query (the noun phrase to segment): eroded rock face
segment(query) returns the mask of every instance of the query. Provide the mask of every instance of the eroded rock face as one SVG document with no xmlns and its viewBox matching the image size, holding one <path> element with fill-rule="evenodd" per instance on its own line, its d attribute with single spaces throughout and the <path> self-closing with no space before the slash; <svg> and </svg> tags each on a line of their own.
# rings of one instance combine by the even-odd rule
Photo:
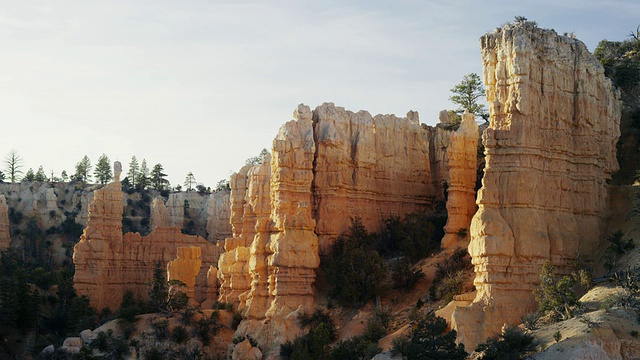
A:
<svg viewBox="0 0 640 360">
<path fill-rule="evenodd" d="M 569 261 L 576 253 L 587 254 L 594 249 L 601 235 L 602 220 L 606 213 L 607 195 L 606 182 L 617 168 L 615 147 L 619 134 L 620 105 L 599 63 L 579 40 L 558 35 L 553 31 L 540 29 L 528 22 L 507 26 L 481 38 L 484 78 L 490 110 L 490 124 L 483 136 L 486 158 L 485 176 L 477 201 L 479 208 L 471 223 L 471 242 L 468 248 L 475 264 L 477 297 L 469 307 L 457 308 L 453 315 L 453 325 L 467 349 L 473 349 L 476 344 L 499 332 L 504 323 L 517 323 L 521 316 L 535 308 L 532 290 L 538 285 L 541 266 L 548 259 L 561 272 L 568 270 Z"/>
<path fill-rule="evenodd" d="M 469 241 L 469 228 L 471 220 L 477 209 L 475 191 L 477 163 L 478 127 L 474 115 L 464 112 L 459 128 L 451 135 L 451 143 L 447 150 L 449 172 L 448 199 L 446 203 L 448 218 L 444 229 L 446 233 L 442 241 L 442 248 L 457 246 L 466 246 Z"/>
<path fill-rule="evenodd" d="M 185 201 L 184 197 L 182 193 L 171 193 L 166 203 L 168 219 L 168 226 L 176 226 L 180 228 L 184 225 L 184 215 Z"/>
<path fill-rule="evenodd" d="M 195 292 L 196 278 L 200 272 L 202 267 L 202 261 L 201 256 L 202 252 L 200 247 L 194 246 L 177 248 L 176 259 L 175 259 L 167 263 L 167 281 L 178 280 L 185 284 L 184 290 L 189 299 L 189 305 L 191 306 L 195 305 Z"/>
<path fill-rule="evenodd" d="M 4 195 L 0 195 L 0 251 L 7 249 L 10 245 L 11 240 L 10 237 L 10 224 L 8 214 L 9 212 L 7 203 Z"/>
<path fill-rule="evenodd" d="M 159 227 L 165 227 L 169 226 L 169 221 L 168 212 L 163 200 L 161 197 L 157 197 L 152 200 L 150 215 L 150 230 L 153 231 Z"/>
<path fill-rule="evenodd" d="M 366 110 L 355 113 L 327 102 L 313 110 L 313 129 L 317 151 L 313 171 L 313 216 L 317 222 L 316 231 L 319 237 L 321 251 L 327 253 L 334 239 L 349 228 L 352 217 L 360 217 L 364 226 L 371 231 L 378 231 L 384 219 L 392 215 L 400 215 L 429 208 L 433 205 L 436 194 L 433 186 L 429 158 L 429 132 L 421 127 L 417 112 L 409 112 L 406 118 L 399 118 L 393 115 L 377 115 L 373 118 Z"/>
<path fill-rule="evenodd" d="M 212 242 L 224 241 L 227 238 L 232 236 L 231 230 L 230 217 L 231 212 L 230 205 L 230 190 L 223 190 L 212 193 L 209 198 L 207 205 L 207 212 L 208 216 L 207 221 L 207 226 L 208 240 Z"/>
<path fill-rule="evenodd" d="M 88 221 L 79 242 L 75 245 L 73 257 L 75 266 L 74 285 L 79 295 L 87 295 L 93 307 L 100 309 L 107 307 L 114 311 L 119 307 L 125 290 L 132 290 L 138 297 L 146 298 L 156 264 L 160 263 L 161 268 L 166 268 L 168 262 L 174 259 L 178 248 L 193 246 L 201 248 L 202 264 L 197 276 L 195 287 L 195 299 L 199 302 L 204 300 L 207 283 L 207 272 L 211 266 L 216 264 L 222 249 L 210 243 L 201 237 L 182 234 L 179 227 L 157 226 L 147 237 L 136 233 L 122 234 L 123 193 L 119 182 L 113 182 L 94 192 L 93 200 L 89 206 Z"/>
</svg>

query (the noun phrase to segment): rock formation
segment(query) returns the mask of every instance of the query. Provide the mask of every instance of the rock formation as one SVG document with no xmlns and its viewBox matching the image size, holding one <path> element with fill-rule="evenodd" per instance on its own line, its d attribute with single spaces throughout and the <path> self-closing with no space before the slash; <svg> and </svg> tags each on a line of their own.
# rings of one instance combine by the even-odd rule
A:
<svg viewBox="0 0 640 360">
<path fill-rule="evenodd" d="M 231 230 L 230 217 L 231 212 L 230 205 L 230 191 L 226 190 L 213 192 L 210 196 L 207 205 L 207 226 L 208 240 L 212 242 L 222 241 L 232 236 Z"/>
<path fill-rule="evenodd" d="M 158 263 L 165 269 L 168 262 L 174 259 L 179 247 L 197 246 L 201 249 L 202 265 L 196 279 L 195 299 L 199 302 L 204 300 L 207 289 L 207 272 L 211 266 L 215 265 L 222 249 L 210 243 L 201 237 L 182 234 L 179 227 L 157 226 L 148 236 L 142 236 L 137 233 L 122 234 L 123 195 L 120 182 L 113 182 L 94 192 L 94 199 L 90 205 L 87 225 L 79 241 L 74 248 L 73 258 L 76 269 L 74 277 L 74 285 L 79 295 L 87 295 L 93 307 L 100 309 L 107 307 L 114 311 L 118 308 L 125 290 L 132 290 L 138 297 L 147 298 L 148 285 L 152 279 L 154 269 Z"/>
<path fill-rule="evenodd" d="M 150 215 L 150 230 L 153 231 L 159 227 L 165 227 L 169 226 L 169 221 L 168 212 L 164 202 L 161 197 L 157 197 L 152 200 Z"/>
<path fill-rule="evenodd" d="M 442 241 L 442 248 L 452 247 L 457 244 L 463 246 L 468 245 L 469 233 L 469 227 L 471 220 L 477 209 L 475 193 L 477 162 L 478 128 L 474 115 L 465 112 L 458 129 L 451 137 L 451 143 L 447 150 L 449 173 L 448 198 L 446 205 L 448 216 L 447 223 L 444 229 L 446 233 Z"/>
<path fill-rule="evenodd" d="M 352 217 L 360 217 L 364 226 L 371 231 L 378 231 L 384 219 L 392 215 L 401 215 L 432 207 L 436 194 L 432 180 L 429 158 L 429 132 L 422 128 L 416 112 L 409 112 L 406 118 L 398 118 L 392 115 L 377 115 L 373 118 L 366 110 L 355 113 L 327 102 L 313 111 L 314 134 L 317 151 L 313 171 L 313 216 L 317 222 L 317 232 L 322 252 L 327 252 L 334 239 L 349 228 Z"/>
<path fill-rule="evenodd" d="M 11 240 L 10 237 L 10 224 L 8 215 L 9 211 L 4 195 L 0 195 L 0 251 L 7 249 L 10 245 Z"/>
<path fill-rule="evenodd" d="M 47 212 L 52 211 L 56 211 L 58 210 L 57 203 L 57 197 L 53 188 L 49 188 L 46 192 L 45 199 L 45 207 Z"/>
<path fill-rule="evenodd" d="M 542 264 L 548 260 L 562 273 L 568 270 L 570 259 L 578 252 L 589 255 L 599 240 L 607 202 L 606 182 L 617 168 L 615 147 L 619 134 L 620 105 L 599 63 L 579 40 L 557 35 L 554 31 L 539 29 L 530 21 L 507 26 L 481 38 L 484 78 L 490 110 L 490 124 L 483 136 L 486 158 L 485 174 L 477 202 L 479 208 L 471 223 L 471 240 L 469 249 L 475 269 L 476 298 L 470 306 L 457 308 L 452 317 L 453 326 L 468 349 L 473 349 L 476 344 L 499 332 L 504 323 L 517 323 L 521 316 L 535 308 L 532 290 L 537 286 Z"/>
<path fill-rule="evenodd" d="M 195 290 L 196 278 L 200 272 L 202 267 L 201 248 L 196 246 L 189 247 L 177 247 L 177 258 L 167 263 L 167 281 L 178 280 L 185 284 L 184 290 L 189 299 L 189 306 L 195 306 Z"/>
<path fill-rule="evenodd" d="M 182 228 L 184 221 L 184 216 L 185 200 L 181 197 L 179 193 L 170 194 L 166 204 L 167 211 L 168 217 L 168 226 L 176 226 Z"/>
</svg>

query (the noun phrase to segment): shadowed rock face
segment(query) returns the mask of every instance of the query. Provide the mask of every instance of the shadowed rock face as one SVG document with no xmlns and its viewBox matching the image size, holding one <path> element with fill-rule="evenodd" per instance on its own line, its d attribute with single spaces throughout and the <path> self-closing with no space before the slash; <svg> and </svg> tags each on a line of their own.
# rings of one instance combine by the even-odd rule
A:
<svg viewBox="0 0 640 360">
<path fill-rule="evenodd" d="M 5 199 L 4 195 L 0 195 L 0 251 L 7 249 L 10 245 L 11 240 L 10 237 L 10 224 L 8 215 L 9 213 L 8 206 Z"/>
<path fill-rule="evenodd" d="M 468 248 L 475 264 L 477 297 L 469 307 L 457 308 L 453 315 L 453 325 L 458 331 L 460 340 L 470 349 L 489 336 L 499 332 L 504 323 L 514 323 L 535 307 L 532 291 L 538 285 L 541 266 L 548 259 L 561 272 L 569 271 L 570 260 L 577 253 L 589 255 L 599 241 L 607 202 L 607 182 L 618 166 L 615 155 L 615 147 L 619 134 L 620 107 L 618 99 L 598 62 L 579 40 L 558 35 L 553 31 L 540 29 L 528 22 L 507 26 L 481 38 L 484 78 L 490 110 L 490 125 L 483 135 L 486 158 L 485 173 L 477 202 L 479 208 L 471 223 L 471 242 Z"/>
</svg>

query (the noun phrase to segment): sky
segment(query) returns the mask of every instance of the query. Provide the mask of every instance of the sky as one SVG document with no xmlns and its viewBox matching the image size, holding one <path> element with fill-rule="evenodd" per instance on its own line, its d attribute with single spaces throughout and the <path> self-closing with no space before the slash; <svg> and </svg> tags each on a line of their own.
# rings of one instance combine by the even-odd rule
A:
<svg viewBox="0 0 640 360">
<path fill-rule="evenodd" d="M 76 163 L 86 154 L 95 164 L 101 154 L 122 162 L 126 174 L 131 156 L 147 160 L 149 167 L 161 162 L 173 186 L 184 183 L 185 175 L 191 171 L 199 183 L 213 187 L 271 144 L 280 126 L 292 118 L 293 111 L 301 102 L 313 108 L 327 101 L 350 110 L 404 116 L 411 109 L 419 112 L 421 122 L 434 126 L 440 110 L 457 108 L 449 101 L 450 89 L 470 72 L 482 74 L 479 37 L 522 15 L 544 27 L 554 29 L 559 33 L 573 33 L 593 51 L 600 40 L 623 40 L 640 25 L 640 0 L 574 0 L 504 1 L 438 0 L 354 1 L 136 0 L 18 1 L 0 0 L 0 160 L 14 149 L 23 159 L 24 171 L 42 166 L 46 173 L 74 172 Z"/>
</svg>

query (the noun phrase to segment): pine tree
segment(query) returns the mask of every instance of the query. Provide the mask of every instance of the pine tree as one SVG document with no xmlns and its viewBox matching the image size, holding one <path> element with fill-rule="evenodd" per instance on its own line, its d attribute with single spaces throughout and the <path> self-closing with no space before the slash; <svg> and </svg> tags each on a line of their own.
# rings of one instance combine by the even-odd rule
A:
<svg viewBox="0 0 640 360">
<path fill-rule="evenodd" d="M 24 182 L 31 182 L 35 181 L 35 174 L 32 168 L 29 168 L 29 169 L 21 181 Z"/>
<path fill-rule="evenodd" d="M 129 170 L 127 176 L 129 178 L 131 186 L 135 188 L 140 170 L 140 166 L 136 157 L 137 156 L 132 156 L 132 158 L 129 164 Z"/>
<path fill-rule="evenodd" d="M 159 190 L 163 190 L 167 188 L 170 182 L 166 178 L 167 174 L 163 173 L 164 170 L 162 165 L 159 163 L 153 166 L 151 173 L 151 183 L 155 189 Z"/>
<path fill-rule="evenodd" d="M 63 170 L 61 173 L 61 178 L 63 182 L 66 182 L 69 178 L 67 173 L 66 170 Z"/>
<path fill-rule="evenodd" d="M 485 95 L 485 89 L 479 75 L 473 73 L 465 75 L 461 83 L 453 87 L 450 91 L 455 94 L 448 98 L 453 102 L 459 105 L 458 112 L 462 112 L 466 110 L 470 113 L 484 118 L 486 115 L 486 111 L 483 104 L 479 104 L 477 101 Z"/>
<path fill-rule="evenodd" d="M 149 186 L 150 180 L 150 173 L 148 168 L 147 165 L 146 159 L 143 159 L 140 168 L 136 181 L 137 187 L 142 190 Z"/>
<path fill-rule="evenodd" d="M 94 173 L 96 179 L 99 183 L 103 185 L 108 183 L 113 177 L 113 175 L 110 160 L 107 155 L 103 153 L 99 158 Z"/>
<path fill-rule="evenodd" d="M 184 186 L 187 188 L 186 191 L 192 191 L 193 189 L 193 184 L 194 184 L 196 180 L 192 172 L 189 172 L 186 177 L 185 179 Z"/>
<path fill-rule="evenodd" d="M 85 155 L 81 160 L 80 162 L 76 164 L 76 171 L 74 177 L 74 179 L 78 181 L 87 182 L 91 177 L 90 172 L 92 168 L 91 162 L 87 155 Z"/>
<path fill-rule="evenodd" d="M 43 169 L 43 165 L 39 166 L 38 170 L 35 175 L 34 179 L 35 181 L 44 182 L 47 180 L 46 175 Z"/>
</svg>

